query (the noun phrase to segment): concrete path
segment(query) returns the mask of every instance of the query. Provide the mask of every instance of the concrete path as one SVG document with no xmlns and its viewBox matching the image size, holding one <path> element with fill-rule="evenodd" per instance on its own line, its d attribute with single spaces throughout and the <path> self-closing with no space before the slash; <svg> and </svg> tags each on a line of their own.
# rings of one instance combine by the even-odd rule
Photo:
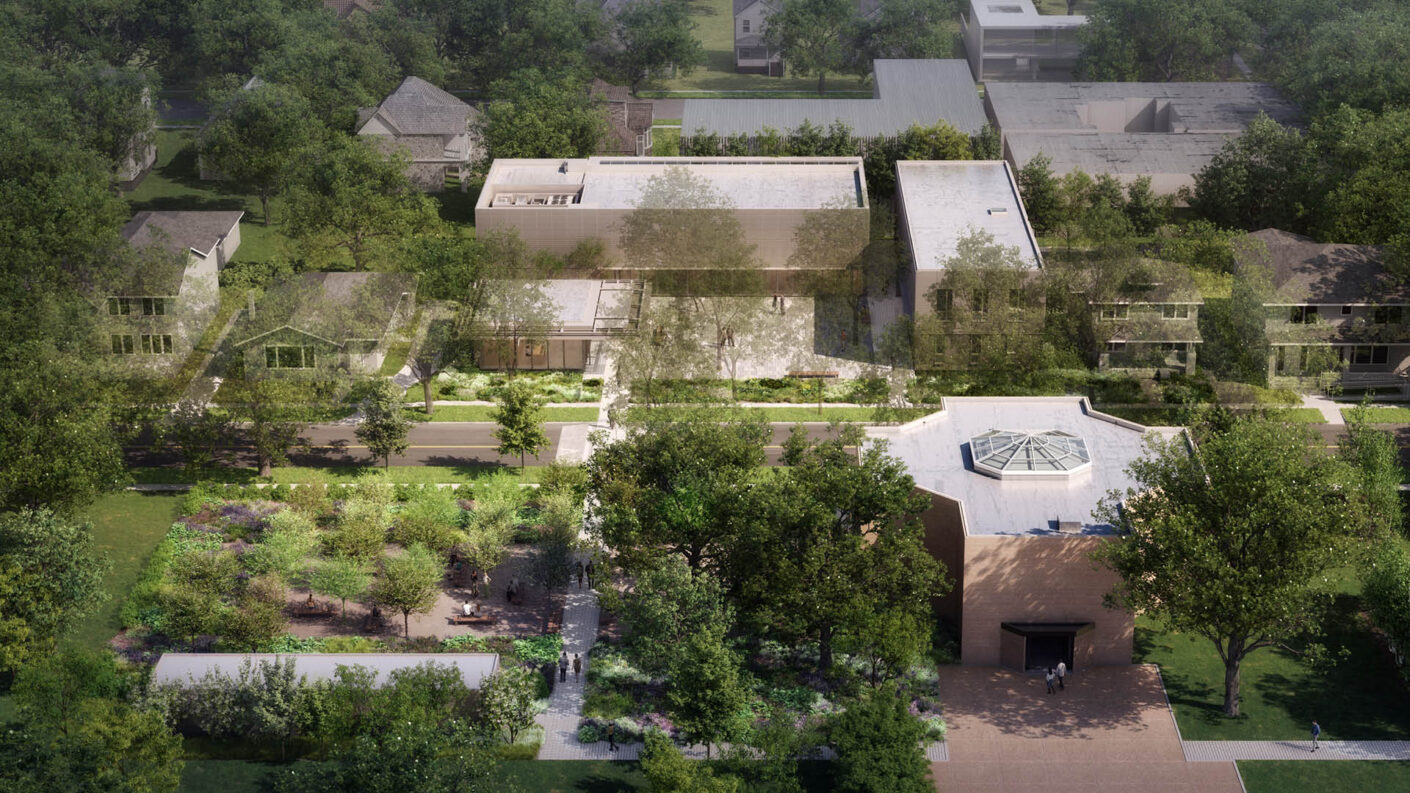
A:
<svg viewBox="0 0 1410 793">
<path fill-rule="evenodd" d="M 1302 407 L 1318 410 L 1323 416 L 1328 425 L 1341 426 L 1345 424 L 1341 411 L 1343 404 L 1335 402 L 1327 397 L 1318 395 L 1302 395 Z"/>
<path fill-rule="evenodd" d="M 1310 739 L 1284 741 L 1183 741 L 1186 759 L 1191 762 L 1206 762 L 1254 760 L 1410 760 L 1410 741 L 1323 741 L 1314 753 Z"/>
<path fill-rule="evenodd" d="M 583 745 L 577 740 L 576 732 L 582 711 L 584 690 L 589 662 L 588 656 L 596 637 L 600 612 L 596 592 L 589 588 L 578 588 L 575 581 L 568 590 L 562 625 L 564 648 L 570 659 L 576 654 L 583 659 L 583 674 L 575 679 L 570 669 L 567 682 L 558 682 L 550 698 L 547 711 L 536 718 L 536 722 L 544 728 L 544 738 L 538 758 L 544 760 L 612 759 L 605 742 L 601 744 L 601 754 L 596 753 L 597 745 Z M 579 554 L 580 561 L 586 562 L 588 557 Z"/>
</svg>

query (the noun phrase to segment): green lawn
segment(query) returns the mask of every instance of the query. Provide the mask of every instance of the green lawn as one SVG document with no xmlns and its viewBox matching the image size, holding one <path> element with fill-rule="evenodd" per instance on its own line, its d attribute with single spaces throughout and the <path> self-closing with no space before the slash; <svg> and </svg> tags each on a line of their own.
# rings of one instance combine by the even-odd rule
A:
<svg viewBox="0 0 1410 793">
<path fill-rule="evenodd" d="M 491 413 L 496 407 L 488 405 L 437 405 L 429 420 L 433 422 L 492 422 Z M 553 422 L 595 422 L 599 415 L 599 407 L 547 407 L 543 409 L 544 421 Z M 414 420 L 425 422 L 426 418 L 422 407 L 408 408 L 408 416 Z"/>
<path fill-rule="evenodd" d="M 253 468 L 225 468 L 213 470 L 202 477 L 203 481 L 243 484 L 251 484 L 265 481 L 277 484 L 290 483 L 354 483 L 385 476 L 388 482 L 411 484 L 442 483 L 471 483 L 491 477 L 501 472 L 518 475 L 518 468 L 487 464 L 458 466 L 392 466 L 384 471 L 381 467 L 329 466 L 325 467 L 295 466 L 275 468 L 270 480 L 260 480 Z M 132 470 L 133 478 L 140 484 L 190 484 L 194 481 L 179 468 L 141 468 Z M 525 483 L 536 483 L 540 481 L 542 466 L 530 465 L 524 471 L 521 481 Z"/>
<path fill-rule="evenodd" d="M 652 155 L 657 157 L 670 156 L 680 156 L 680 150 L 681 128 L 654 128 L 653 132 Z"/>
<path fill-rule="evenodd" d="M 749 413 L 761 412 L 769 422 L 820 422 L 843 421 L 867 423 L 873 421 L 877 409 L 869 407 L 829 407 L 825 405 L 821 412 L 814 406 L 799 405 L 795 406 L 760 408 L 738 408 Z M 687 406 L 672 406 L 650 407 L 636 406 L 629 410 L 690 411 L 697 408 Z"/>
<path fill-rule="evenodd" d="M 1242 716 L 1232 721 L 1222 715 L 1223 669 L 1212 644 L 1204 638 L 1167 632 L 1154 620 L 1139 617 L 1136 624 L 1135 660 L 1159 664 L 1183 737 L 1190 740 L 1280 740 L 1305 738 L 1313 720 L 1319 721 L 1328 740 L 1357 739 L 1410 740 L 1410 694 L 1389 655 L 1360 616 L 1359 583 L 1350 570 L 1336 571 L 1339 594 L 1324 622 L 1324 633 L 1317 638 L 1334 658 L 1344 650 L 1348 654 L 1326 669 L 1310 669 L 1296 655 L 1281 649 L 1262 649 L 1249 656 L 1241 666 Z"/>
<path fill-rule="evenodd" d="M 1410 407 L 1385 407 L 1373 406 L 1368 408 L 1368 418 L 1371 423 L 1410 423 Z M 1346 407 L 1341 411 L 1344 418 L 1349 418 L 1351 409 Z"/>
<path fill-rule="evenodd" d="M 237 760 L 187 760 L 178 789 L 180 793 L 263 793 L 269 789 L 268 778 L 279 769 L 279 765 Z"/>
<path fill-rule="evenodd" d="M 148 556 L 179 514 L 179 496 L 168 494 L 152 494 L 124 492 L 101 497 L 88 509 L 87 517 L 92 522 L 96 545 L 110 556 L 112 567 L 104 579 L 104 588 L 110 598 L 94 614 L 75 627 L 74 638 L 87 647 L 101 647 L 119 631 L 118 613 L 123 599 L 137 578 Z"/>
<path fill-rule="evenodd" d="M 1237 764 L 1247 793 L 1365 793 L 1369 791 L 1410 791 L 1410 762 L 1398 761 L 1318 762 L 1293 760 L 1289 761 L 1241 761 Z"/>
<path fill-rule="evenodd" d="M 1067 0 L 1034 0 L 1034 6 L 1040 14 L 1065 15 L 1069 13 Z M 1071 13 L 1080 14 L 1089 14 L 1095 7 L 1095 0 L 1076 0 Z"/>
</svg>

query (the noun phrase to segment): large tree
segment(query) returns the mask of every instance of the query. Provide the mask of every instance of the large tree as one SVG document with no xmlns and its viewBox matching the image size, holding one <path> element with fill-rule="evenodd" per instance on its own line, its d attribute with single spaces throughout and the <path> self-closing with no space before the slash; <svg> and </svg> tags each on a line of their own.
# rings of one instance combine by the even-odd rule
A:
<svg viewBox="0 0 1410 793">
<path fill-rule="evenodd" d="M 1308 431 L 1301 426 L 1252 416 L 1204 433 L 1199 445 L 1191 446 L 1184 437 L 1150 440 L 1148 454 L 1127 468 L 1137 488 L 1108 496 L 1096 515 L 1117 528 L 1117 538 L 1099 548 L 1094 557 L 1121 578 L 1109 598 L 1110 605 L 1158 617 L 1174 630 L 1202 636 L 1212 643 L 1224 666 L 1224 714 L 1239 716 L 1241 663 L 1251 652 L 1289 642 L 1311 626 L 1330 593 L 1325 571 L 1345 563 L 1346 542 L 1355 530 L 1354 483 L 1340 461 L 1312 450 Z"/>
<path fill-rule="evenodd" d="M 253 449 L 260 477 L 271 476 L 273 467 L 287 464 L 289 450 L 309 426 L 315 406 L 305 401 L 307 397 L 298 383 L 272 378 L 255 378 L 245 380 L 233 379 L 222 387 L 229 389 L 225 403 L 236 420 L 241 423 L 247 441 Z"/>
<path fill-rule="evenodd" d="M 492 418 L 498 425 L 494 435 L 499 442 L 498 452 L 502 455 L 519 455 L 521 459 L 521 474 L 525 466 L 526 455 L 532 454 L 537 458 L 541 450 L 549 445 L 549 440 L 543 428 L 543 415 L 541 401 L 534 391 L 533 385 L 524 380 L 512 380 L 502 388 L 496 407 L 492 412 Z"/>
<path fill-rule="evenodd" d="M 401 0 L 402 7 L 418 7 L 438 21 L 449 56 L 475 88 L 483 90 L 525 68 L 537 68 L 551 78 L 582 76 L 590 43 L 603 37 L 600 5 L 566 0 Z"/>
<path fill-rule="evenodd" d="M 1193 81 L 1217 79 L 1235 51 L 1250 41 L 1254 27 L 1244 12 L 1235 5 L 1217 0 L 1174 0 L 1170 2 L 1149 2 L 1145 0 L 1098 0 L 1086 23 L 1078 32 L 1084 46 L 1076 68 L 1081 79 L 1113 81 Z"/>
<path fill-rule="evenodd" d="M 1244 134 L 1226 142 L 1223 147 L 1195 177 L 1194 189 L 1188 200 L 1191 208 L 1208 220 L 1220 226 L 1256 230 L 1269 227 L 1298 231 L 1305 227 L 1306 203 L 1311 195 L 1312 162 L 1309 149 L 1300 132 L 1261 115 L 1252 121 Z"/>
<path fill-rule="evenodd" d="M 369 387 L 362 402 L 362 416 L 355 429 L 355 436 L 365 445 L 374 458 L 382 458 L 385 468 L 389 467 L 391 455 L 403 455 L 409 447 L 409 433 L 414 423 L 406 418 L 401 389 L 389 380 L 378 380 Z"/>
<path fill-rule="evenodd" d="M 1303 3 L 1280 2 L 1267 4 L 1278 17 L 1266 27 L 1263 59 L 1271 66 L 1279 84 L 1308 112 L 1318 116 L 1343 104 L 1371 111 L 1410 104 L 1410 7 L 1395 0 L 1380 0 L 1371 2 Z"/>
<path fill-rule="evenodd" d="M 278 84 L 267 83 L 247 89 L 226 92 L 215 100 L 217 110 L 201 132 L 198 144 L 206 167 L 253 191 L 260 198 L 264 225 L 272 223 L 270 200 L 288 187 L 295 173 L 322 136 L 322 128 L 312 115 L 307 100 L 298 92 Z"/>
<path fill-rule="evenodd" d="M 673 67 L 683 75 L 688 75 L 695 67 L 705 64 L 705 53 L 695 34 L 687 4 L 678 0 L 631 0 L 618 9 L 609 21 L 612 44 L 605 57 L 608 65 L 628 86 L 632 94 L 636 94 L 639 87 L 652 73 Z"/>
<path fill-rule="evenodd" d="M 95 609 L 107 597 L 100 586 L 108 565 L 107 557 L 95 549 L 90 524 L 65 519 L 47 510 L 21 510 L 0 514 L 0 610 L 11 623 L 4 634 L 6 641 L 0 645 L 0 669 L 14 670 L 21 663 L 43 656 L 72 625 Z"/>
<path fill-rule="evenodd" d="M 738 655 L 724 644 L 725 634 L 720 626 L 692 633 L 674 648 L 669 671 L 670 684 L 666 695 L 668 716 L 693 740 L 705 743 L 709 758 L 711 745 L 731 740 L 739 735 L 744 725 L 744 710 L 750 695 L 740 679 Z"/>
<path fill-rule="evenodd" d="M 818 94 L 825 94 L 827 74 L 843 72 L 858 66 L 858 48 L 859 26 L 856 1 L 852 0 L 783 0 L 782 7 L 765 21 L 764 38 L 771 49 L 782 52 L 790 69 L 804 76 L 816 75 L 818 79 Z"/>
<path fill-rule="evenodd" d="M 428 613 L 434 608 L 445 572 L 445 562 L 443 558 L 421 545 L 417 544 L 406 549 L 403 553 L 383 558 L 379 574 L 369 591 L 370 597 L 377 603 L 404 615 L 404 635 L 409 638 L 409 614 L 414 613 Z"/>
<path fill-rule="evenodd" d="M 606 118 L 601 108 L 595 106 L 581 84 L 569 77 L 549 77 L 540 69 L 530 68 L 515 73 L 492 87 L 493 100 L 485 106 L 476 124 L 490 159 L 515 158 L 572 158 L 592 155 L 607 132 Z"/>
<path fill-rule="evenodd" d="M 908 699 L 899 694 L 894 685 L 888 684 L 865 694 L 860 700 L 851 703 L 827 725 L 828 744 L 837 754 L 834 789 L 842 793 L 867 793 L 871 791 L 887 791 L 891 793 L 928 793 L 937 787 L 930 777 L 929 765 L 919 744 L 926 728 L 910 711 Z"/>
<path fill-rule="evenodd" d="M 636 576 L 632 589 L 620 595 L 620 600 L 611 609 L 619 615 L 625 632 L 624 645 L 640 668 L 655 674 L 668 670 L 672 658 L 691 636 L 704 633 L 723 634 L 732 625 L 732 611 L 724 599 L 724 592 L 717 578 L 705 571 L 692 572 L 678 556 L 659 561 Z"/>
</svg>

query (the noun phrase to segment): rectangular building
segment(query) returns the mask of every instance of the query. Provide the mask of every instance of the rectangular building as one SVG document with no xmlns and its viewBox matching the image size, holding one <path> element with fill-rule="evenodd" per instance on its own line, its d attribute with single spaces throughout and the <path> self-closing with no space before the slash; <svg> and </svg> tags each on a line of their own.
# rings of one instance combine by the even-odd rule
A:
<svg viewBox="0 0 1410 793">
<path fill-rule="evenodd" d="M 1077 31 L 1088 21 L 1083 15 L 1042 15 L 1030 0 L 971 0 L 968 19 L 961 17 L 962 31 L 969 63 L 975 81 L 1000 80 L 1070 80 L 1081 49 Z"/>
</svg>

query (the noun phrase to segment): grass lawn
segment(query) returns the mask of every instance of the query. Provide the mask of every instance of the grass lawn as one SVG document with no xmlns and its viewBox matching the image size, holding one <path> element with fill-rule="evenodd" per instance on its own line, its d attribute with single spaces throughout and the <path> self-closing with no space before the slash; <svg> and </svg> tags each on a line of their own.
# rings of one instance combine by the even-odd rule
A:
<svg viewBox="0 0 1410 793">
<path fill-rule="evenodd" d="M 262 793 L 269 789 L 267 778 L 283 766 L 240 760 L 187 760 L 178 789 L 179 793 Z"/>
<path fill-rule="evenodd" d="M 1328 761 L 1294 761 L 1241 761 L 1237 763 L 1247 793 L 1362 793 L 1366 791 L 1399 791 L 1410 790 L 1410 761 L 1364 761 L 1350 762 Z"/>
<path fill-rule="evenodd" d="M 680 150 L 681 128 L 655 128 L 653 132 L 652 155 L 657 157 L 668 156 L 679 156 Z"/>
<path fill-rule="evenodd" d="M 1034 0 L 1034 5 L 1039 14 L 1060 15 L 1069 15 L 1067 0 Z M 1093 10 L 1096 4 L 1094 0 L 1076 0 L 1071 13 L 1078 14 L 1088 14 Z"/>
<path fill-rule="evenodd" d="M 239 484 L 252 484 L 262 482 L 277 484 L 314 483 L 355 483 L 385 476 L 387 482 L 398 484 L 455 483 L 473 483 L 503 472 L 519 476 L 519 468 L 486 464 L 458 466 L 392 466 L 385 470 L 380 467 L 332 466 L 323 467 L 295 466 L 274 468 L 271 479 L 261 481 L 254 468 L 224 468 L 211 471 L 201 477 L 202 481 Z M 193 484 L 192 478 L 179 468 L 140 468 L 132 470 L 134 481 L 145 484 Z M 531 465 L 525 468 L 520 481 L 524 483 L 538 483 L 543 467 Z"/>
<path fill-rule="evenodd" d="M 795 406 L 760 408 L 740 408 L 741 411 L 753 412 L 762 412 L 768 422 L 820 422 L 843 421 L 867 423 L 872 421 L 876 414 L 876 409 L 868 407 L 824 407 L 821 414 L 816 406 L 799 405 Z M 635 406 L 629 410 L 644 410 L 689 411 L 694 408 L 678 406 L 652 407 Z"/>
<path fill-rule="evenodd" d="M 1410 423 L 1410 407 L 1386 407 L 1372 406 L 1367 409 L 1369 422 L 1374 423 Z M 1351 409 L 1347 408 L 1341 411 L 1344 418 L 1350 418 Z"/>
<path fill-rule="evenodd" d="M 125 492 L 101 497 L 88 509 L 87 518 L 92 522 L 95 542 L 110 558 L 113 566 L 102 582 L 109 597 L 95 613 L 75 627 L 74 638 L 87 647 L 101 647 L 119 631 L 118 614 L 123 599 L 135 581 L 150 553 L 179 514 L 180 497 L 176 495 Z"/>
<path fill-rule="evenodd" d="M 1136 622 L 1135 660 L 1159 664 L 1183 737 L 1190 740 L 1272 740 L 1305 739 L 1313 719 L 1321 722 L 1326 740 L 1365 739 L 1410 740 L 1410 696 L 1389 655 L 1360 616 L 1359 584 L 1352 570 L 1336 571 L 1339 595 L 1325 619 L 1323 635 L 1316 637 L 1335 659 L 1344 648 L 1348 655 L 1326 669 L 1312 669 L 1286 650 L 1271 648 L 1256 651 L 1243 662 L 1241 674 L 1241 717 L 1230 721 L 1222 715 L 1223 667 L 1211 642 L 1200 637 L 1168 633 L 1152 619 L 1140 618 Z"/>
<path fill-rule="evenodd" d="M 437 405 L 429 420 L 433 422 L 492 422 L 491 413 L 496 407 L 488 405 Z M 544 421 L 551 422 L 595 422 L 599 415 L 599 407 L 547 407 L 543 409 Z M 422 408 L 416 407 L 407 409 L 408 417 L 419 422 L 427 420 Z"/>
</svg>

